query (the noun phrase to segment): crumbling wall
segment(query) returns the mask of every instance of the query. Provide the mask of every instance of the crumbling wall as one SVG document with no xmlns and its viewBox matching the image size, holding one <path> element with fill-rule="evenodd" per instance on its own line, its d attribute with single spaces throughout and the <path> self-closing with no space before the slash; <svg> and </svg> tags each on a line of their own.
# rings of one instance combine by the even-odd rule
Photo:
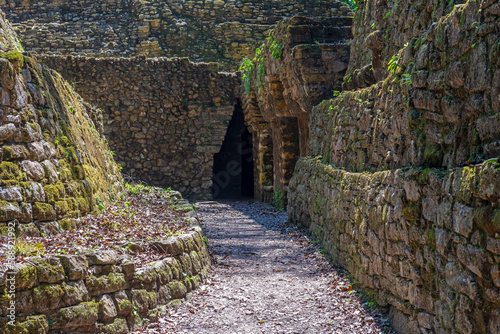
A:
<svg viewBox="0 0 500 334">
<path fill-rule="evenodd" d="M 397 54 L 411 38 L 419 38 L 441 19 L 454 10 L 459 9 L 467 0 L 421 0 L 417 1 L 395 0 L 368 0 L 357 2 L 358 9 L 355 14 L 353 28 L 353 38 L 351 46 L 351 57 L 348 70 L 345 77 L 345 89 L 349 90 L 369 86 L 385 78 L 387 74 L 387 65 L 393 55 Z M 494 4 L 494 0 L 482 2 L 486 5 Z"/>
<path fill-rule="evenodd" d="M 10 227 L 15 228 L 16 236 L 40 235 L 46 227 L 58 220 L 64 222 L 97 210 L 97 201 L 107 199 L 119 189 L 122 181 L 118 167 L 114 161 L 106 141 L 102 134 L 102 125 L 100 121 L 100 111 L 84 102 L 64 80 L 59 74 L 37 63 L 35 59 L 20 53 L 20 44 L 2 15 L 0 22 L 3 29 L 1 47 L 5 52 L 0 54 L 0 225 L 1 234 L 5 236 Z"/>
<path fill-rule="evenodd" d="M 413 34 L 413 29 L 423 29 L 413 19 L 432 15 L 424 1 L 408 3 L 411 15 L 405 16 L 396 10 L 393 14 L 408 18 L 394 26 L 394 33 L 406 26 L 411 32 L 402 35 L 401 50 L 387 51 L 392 61 L 386 65 L 383 80 L 369 87 L 353 92 L 344 92 L 314 108 L 310 120 L 309 157 L 300 159 L 289 185 L 288 210 L 290 220 L 304 223 L 322 241 L 335 263 L 347 269 L 363 291 L 390 309 L 394 327 L 398 333 L 496 333 L 500 331 L 499 229 L 500 177 L 499 74 L 500 56 L 499 3 L 492 1 L 469 1 L 464 5 L 456 5 L 418 37 Z M 350 68 L 358 68 L 366 54 L 354 42 Z M 361 10 L 356 16 L 368 15 L 369 1 L 360 4 Z M 358 26 L 364 21 L 357 21 L 354 31 L 367 28 Z"/>
<path fill-rule="evenodd" d="M 86 100 L 100 107 L 103 111 L 104 131 L 117 161 L 123 168 L 124 174 L 156 186 L 171 187 L 191 198 L 211 199 L 212 173 L 215 153 L 219 152 L 236 104 L 240 83 L 239 78 L 233 73 L 218 72 L 218 64 L 193 63 L 186 59 L 148 59 L 144 57 L 128 58 L 100 58 L 48 56 L 39 57 L 44 63 L 60 72 Z"/>
<path fill-rule="evenodd" d="M 499 27 L 494 23 L 498 18 L 498 6 L 479 2 L 456 7 L 448 16 L 443 18 L 420 38 L 412 38 L 394 57 L 395 62 L 384 81 L 365 89 L 354 92 L 347 92 L 336 98 L 322 103 L 311 113 L 311 139 L 309 143 L 309 153 L 314 156 L 321 155 L 329 163 L 356 171 L 393 169 L 407 166 L 424 165 L 450 168 L 462 165 L 467 162 L 478 162 L 491 158 L 497 158 L 500 154 L 500 122 L 498 114 L 500 107 L 500 74 L 498 70 L 500 63 L 500 50 Z"/>
<path fill-rule="evenodd" d="M 314 17 L 330 17 L 343 11 L 346 5 L 334 0 L 319 0 L 312 2 L 307 0 L 251 1 L 230 0 L 158 1 L 129 0 L 111 1 L 96 1 L 82 0 L 69 2 L 50 0 L 2 0 L 0 6 L 7 13 L 15 28 L 21 36 L 27 50 L 45 54 L 50 53 L 95 56 L 131 56 L 136 55 L 189 57 L 193 60 L 207 62 L 214 61 L 219 62 L 227 69 L 235 70 L 243 57 L 250 55 L 258 44 L 266 37 L 265 33 L 279 20 L 299 14 Z"/>
<path fill-rule="evenodd" d="M 313 107 L 321 101 L 333 95 L 335 90 L 340 90 L 349 57 L 349 49 L 348 42 L 351 36 L 350 28 L 351 18 L 347 16 L 334 17 L 326 20 L 320 20 L 297 16 L 278 23 L 275 29 L 271 31 L 263 44 L 256 50 L 253 58 L 245 60 L 242 66 L 245 120 L 254 136 L 254 147 L 258 147 L 255 172 L 256 176 L 255 188 L 260 200 L 271 197 L 265 193 L 280 191 L 284 195 L 298 157 L 305 155 L 309 128 L 308 117 Z M 348 15 L 352 13 L 347 7 L 343 14 Z M 264 157 L 273 151 L 272 158 Z M 267 140 L 271 135 L 272 141 Z"/>
</svg>

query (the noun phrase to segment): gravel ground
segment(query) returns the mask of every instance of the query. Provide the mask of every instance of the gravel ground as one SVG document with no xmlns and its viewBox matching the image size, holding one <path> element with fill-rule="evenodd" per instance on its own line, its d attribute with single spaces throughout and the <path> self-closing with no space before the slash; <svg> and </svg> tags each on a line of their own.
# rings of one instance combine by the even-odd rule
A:
<svg viewBox="0 0 500 334">
<path fill-rule="evenodd" d="M 208 278 L 204 285 L 190 296 L 180 307 L 170 310 L 170 314 L 163 318 L 141 333 L 276 333 L 393 333 L 387 326 L 386 319 L 376 310 L 370 310 L 369 303 L 363 303 L 342 273 L 331 266 L 321 253 L 319 247 L 311 242 L 307 233 L 286 224 L 286 213 L 273 211 L 267 204 L 248 201 L 196 204 L 214 262 Z"/>
</svg>

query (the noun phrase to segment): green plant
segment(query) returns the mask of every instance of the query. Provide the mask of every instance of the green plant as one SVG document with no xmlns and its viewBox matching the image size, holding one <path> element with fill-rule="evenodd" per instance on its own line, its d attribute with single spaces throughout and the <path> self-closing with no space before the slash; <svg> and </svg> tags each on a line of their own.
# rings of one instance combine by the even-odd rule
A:
<svg viewBox="0 0 500 334">
<path fill-rule="evenodd" d="M 98 198 L 96 198 L 98 206 L 100 211 L 103 211 L 105 208 L 102 202 L 98 196 L 96 197 Z"/>
<path fill-rule="evenodd" d="M 39 243 L 33 244 L 32 242 L 28 242 L 21 239 L 16 239 L 14 245 L 14 252 L 15 256 L 40 256 L 45 254 L 45 249 L 43 244 Z"/>
<path fill-rule="evenodd" d="M 284 209 L 284 196 L 281 190 L 279 188 L 274 192 L 273 197 L 271 203 L 272 206 L 279 211 L 283 211 Z"/>
<path fill-rule="evenodd" d="M 279 44 L 278 45 L 277 40 L 273 40 L 273 41 L 269 47 L 271 51 L 271 57 L 274 59 L 281 59 L 284 48 L 285 47 L 281 44 Z"/>
<path fill-rule="evenodd" d="M 251 88 L 251 77 L 254 66 L 255 66 L 252 60 L 245 58 L 240 65 L 239 69 L 242 73 L 242 77 L 243 85 L 245 89 L 247 96 L 250 94 Z"/>
<path fill-rule="evenodd" d="M 260 90 L 264 90 L 264 79 L 266 71 L 265 66 L 263 62 L 261 62 L 258 67 L 257 74 L 257 81 L 258 89 Z"/>
<path fill-rule="evenodd" d="M 403 77 L 402 82 L 406 85 L 411 85 L 412 83 L 412 78 L 411 74 L 406 73 L 401 76 Z"/>
<path fill-rule="evenodd" d="M 393 73 L 394 75 L 397 71 L 398 66 L 399 62 L 399 58 L 398 55 L 393 55 L 389 61 L 388 64 L 388 71 Z"/>
<path fill-rule="evenodd" d="M 343 2 L 349 5 L 352 10 L 355 11 L 358 9 L 356 2 L 356 0 L 340 0 Z"/>
</svg>

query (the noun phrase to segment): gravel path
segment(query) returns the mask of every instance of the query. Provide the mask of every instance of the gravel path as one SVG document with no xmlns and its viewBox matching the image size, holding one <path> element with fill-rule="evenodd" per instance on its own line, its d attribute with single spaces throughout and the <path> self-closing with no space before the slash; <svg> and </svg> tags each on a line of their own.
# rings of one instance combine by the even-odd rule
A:
<svg viewBox="0 0 500 334">
<path fill-rule="evenodd" d="M 146 331 L 152 333 L 376 333 L 389 333 L 383 319 L 376 310 L 371 312 L 366 309 L 341 273 L 332 268 L 317 246 L 311 243 L 306 233 L 286 224 L 286 213 L 276 213 L 265 204 L 256 202 L 222 202 L 197 205 L 199 216 L 215 262 L 204 285 L 189 296 L 188 300 Z"/>
</svg>

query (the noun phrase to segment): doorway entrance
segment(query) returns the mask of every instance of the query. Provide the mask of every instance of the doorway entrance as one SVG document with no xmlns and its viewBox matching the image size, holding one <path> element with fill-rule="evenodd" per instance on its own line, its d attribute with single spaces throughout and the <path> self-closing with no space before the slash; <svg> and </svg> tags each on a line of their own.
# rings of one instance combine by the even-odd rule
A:
<svg viewBox="0 0 500 334">
<path fill-rule="evenodd" d="M 226 135 L 221 148 L 220 152 L 214 155 L 214 164 L 212 184 L 212 195 L 214 199 L 230 199 L 253 198 L 254 194 L 254 180 L 253 147 L 252 134 L 249 132 L 244 123 L 244 116 L 240 101 L 236 106 L 232 119 L 229 123 Z"/>
</svg>

